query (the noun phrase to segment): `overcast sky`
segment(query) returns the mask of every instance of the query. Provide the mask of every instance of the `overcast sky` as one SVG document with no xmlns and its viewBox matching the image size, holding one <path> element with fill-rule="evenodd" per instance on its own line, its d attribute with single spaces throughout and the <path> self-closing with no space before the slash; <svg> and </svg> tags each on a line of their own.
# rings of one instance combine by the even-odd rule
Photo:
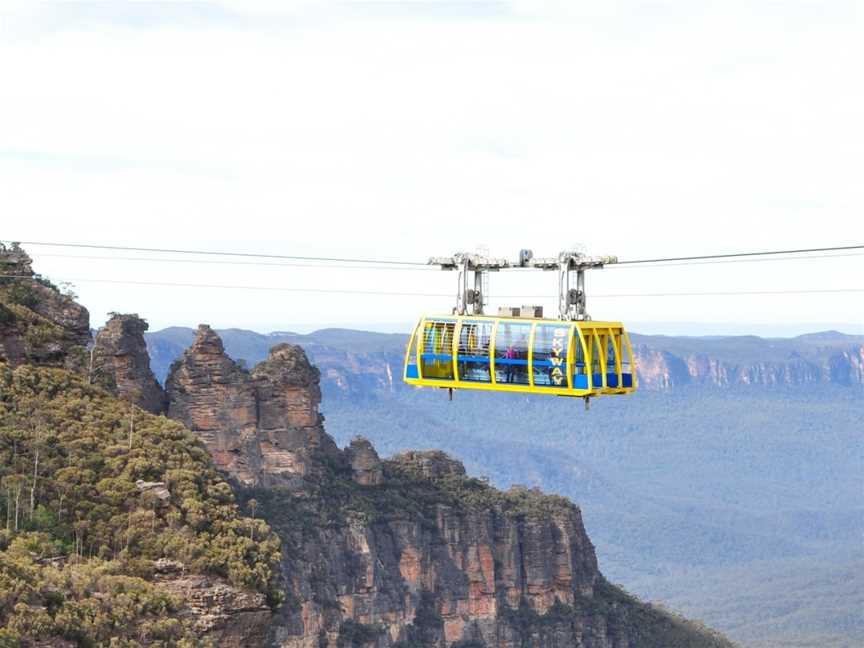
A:
<svg viewBox="0 0 864 648">
<path fill-rule="evenodd" d="M 864 34 L 861 2 L 656 1 L 580 2 L 294 2 L 2 4 L 0 17 L 0 235 L 2 239 L 415 260 L 486 246 L 493 255 L 515 257 L 521 247 L 546 257 L 573 246 L 626 259 L 864 243 Z M 386 297 L 105 283 L 110 281 L 364 290 L 450 294 L 456 277 L 447 273 L 166 262 L 167 254 L 141 254 L 147 261 L 96 259 L 109 253 L 29 246 L 39 271 L 57 280 L 70 280 L 98 326 L 108 311 L 137 311 L 156 327 L 207 323 L 268 331 L 335 325 L 399 330 L 422 312 L 448 311 L 450 297 Z M 805 260 L 602 270 L 589 277 L 589 310 L 596 319 L 620 319 L 650 331 L 793 333 L 831 326 L 864 333 L 864 294 L 697 297 L 606 297 L 615 294 L 864 287 L 864 255 Z M 492 277 L 492 306 L 530 301 L 552 306 L 557 283 L 550 273 L 509 273 Z M 504 295 L 549 295 L 545 299 L 506 299 Z"/>
</svg>

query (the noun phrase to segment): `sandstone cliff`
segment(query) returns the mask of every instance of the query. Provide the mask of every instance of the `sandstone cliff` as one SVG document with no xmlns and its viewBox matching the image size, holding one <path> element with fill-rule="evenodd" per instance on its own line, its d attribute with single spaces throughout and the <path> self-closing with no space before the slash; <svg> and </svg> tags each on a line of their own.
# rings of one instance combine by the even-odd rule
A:
<svg viewBox="0 0 864 648">
<path fill-rule="evenodd" d="M 86 347 L 90 340 L 89 312 L 46 280 L 34 274 L 30 257 L 21 249 L 14 245 L 8 248 L 0 244 L 0 360 L 12 365 L 29 364 L 80 369 L 85 365 Z"/>
<path fill-rule="evenodd" d="M 692 385 L 725 388 L 744 386 L 777 387 L 833 385 L 859 388 L 864 387 L 864 347 L 854 336 L 832 335 L 828 334 L 821 344 L 811 339 L 801 340 L 797 349 L 791 347 L 789 340 L 778 341 L 746 337 L 738 342 L 740 347 L 731 352 L 727 349 L 719 349 L 716 341 L 690 342 L 691 349 L 683 348 L 682 342 L 670 343 L 656 337 L 646 338 L 634 347 L 634 356 L 641 388 L 664 391 Z M 705 350 L 693 350 L 702 345 Z"/>
<path fill-rule="evenodd" d="M 149 324 L 135 314 L 113 314 L 105 326 L 96 333 L 90 355 L 88 371 L 91 381 L 104 386 L 121 398 L 137 405 L 148 412 L 156 414 L 163 413 L 167 407 L 166 395 L 152 373 L 144 336 Z"/>
<path fill-rule="evenodd" d="M 169 398 L 168 415 L 184 424 L 199 435 L 209 450 L 217 466 L 242 484 L 251 485 L 255 483 L 261 461 L 260 450 L 256 437 L 256 424 L 257 412 L 253 385 L 249 374 L 225 355 L 221 339 L 208 326 L 202 325 L 193 344 L 179 361 L 175 362 L 166 382 L 166 391 Z"/>
<path fill-rule="evenodd" d="M 461 463 L 438 451 L 407 452 L 382 462 L 368 440 L 357 438 L 342 452 L 321 427 L 319 374 L 300 347 L 284 344 L 273 347 L 268 358 L 248 372 L 226 357 L 220 338 L 208 327 L 201 325 L 191 348 L 173 365 L 166 385 L 170 398 L 169 415 L 186 423 L 210 448 L 217 466 L 235 480 L 248 511 L 263 516 L 283 540 L 282 585 L 286 598 L 270 624 L 267 644 L 289 648 L 335 648 L 345 646 L 467 648 L 565 647 L 626 648 L 661 646 L 728 646 L 723 638 L 638 602 L 604 581 L 577 507 L 566 500 L 522 488 L 503 493 L 467 476 Z"/>
</svg>

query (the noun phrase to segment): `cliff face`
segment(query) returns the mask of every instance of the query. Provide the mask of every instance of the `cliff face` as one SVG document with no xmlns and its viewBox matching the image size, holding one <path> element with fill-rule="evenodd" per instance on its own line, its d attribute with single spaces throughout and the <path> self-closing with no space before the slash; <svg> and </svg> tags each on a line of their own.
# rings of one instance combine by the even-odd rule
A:
<svg viewBox="0 0 864 648">
<path fill-rule="evenodd" d="M 241 485 L 239 494 L 249 510 L 256 510 L 281 536 L 283 543 L 282 582 L 287 601 L 275 612 L 266 644 L 288 648 L 335 648 L 343 646 L 501 648 L 561 646 L 604 648 L 664 647 L 685 638 L 691 646 L 726 646 L 723 640 L 633 600 L 604 581 L 577 507 L 563 499 L 523 489 L 502 493 L 466 475 L 463 466 L 440 451 L 408 452 L 382 462 L 369 441 L 359 437 L 343 452 L 324 431 L 318 407 L 320 401 L 319 374 L 300 347 L 284 344 L 273 347 L 268 358 L 248 372 L 226 357 L 220 338 L 208 327 L 202 325 L 191 348 L 172 367 L 166 387 L 170 398 L 169 415 L 182 421 L 203 438 L 219 467 Z"/>
<path fill-rule="evenodd" d="M 864 345 L 851 343 L 843 348 L 836 345 L 824 347 L 806 355 L 793 351 L 783 358 L 762 359 L 758 350 L 748 359 L 729 359 L 709 353 L 701 352 L 674 353 L 657 349 L 651 345 L 643 343 L 634 347 L 634 357 L 638 373 L 640 387 L 655 390 L 668 391 L 678 387 L 693 385 L 727 388 L 737 386 L 751 386 L 774 387 L 829 384 L 864 387 Z"/>
<path fill-rule="evenodd" d="M 86 347 L 90 339 L 89 312 L 49 283 L 32 272 L 30 257 L 18 247 L 7 248 L 0 245 L 0 359 L 12 365 L 29 364 L 80 369 L 85 365 Z"/>
<path fill-rule="evenodd" d="M 167 397 L 151 371 L 144 335 L 148 327 L 147 323 L 137 315 L 131 314 L 126 315 L 114 314 L 104 327 L 97 332 L 91 352 L 89 370 L 91 379 L 95 382 L 103 385 L 119 397 L 135 404 L 148 412 L 156 414 L 163 413 L 167 407 Z"/>
<path fill-rule="evenodd" d="M 257 484 L 303 488 L 304 478 L 315 476 L 324 458 L 337 463 L 345 460 L 334 442 L 323 430 L 323 417 L 318 411 L 321 399 L 318 370 L 311 365 L 302 349 L 294 345 L 283 344 L 272 347 L 269 357 L 254 367 L 251 373 L 257 405 L 257 439 L 261 462 L 257 475 Z"/>
</svg>

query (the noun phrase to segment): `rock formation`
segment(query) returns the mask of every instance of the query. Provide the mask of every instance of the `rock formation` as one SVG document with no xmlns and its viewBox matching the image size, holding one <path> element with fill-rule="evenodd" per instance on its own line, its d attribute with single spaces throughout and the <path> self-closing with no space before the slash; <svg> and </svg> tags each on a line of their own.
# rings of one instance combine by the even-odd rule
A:
<svg viewBox="0 0 864 648">
<path fill-rule="evenodd" d="M 640 387 L 651 390 L 666 391 L 688 386 L 719 388 L 750 387 L 755 386 L 772 388 L 806 385 L 837 385 L 847 387 L 864 387 L 864 347 L 859 336 L 847 336 L 833 331 L 780 341 L 746 336 L 738 338 L 712 339 L 696 338 L 685 347 L 680 340 L 674 341 L 675 351 L 661 349 L 665 339 L 660 336 L 647 337 L 633 347 Z"/>
<path fill-rule="evenodd" d="M 639 648 L 677 645 L 730 647 L 723 638 L 641 603 L 607 582 L 599 572 L 593 547 L 585 532 L 579 509 L 565 499 L 522 488 L 503 493 L 466 475 L 462 465 L 439 451 L 405 453 L 382 463 L 382 481 L 375 486 L 347 485 L 350 478 L 332 474 L 316 493 L 299 498 L 285 491 L 271 493 L 264 516 L 283 539 L 285 589 L 296 596 L 275 614 L 270 644 L 287 648 L 334 648 L 351 645 L 402 648 L 415 646 L 513 648 Z M 328 522 L 310 527 L 308 520 L 322 520 Z"/>
<path fill-rule="evenodd" d="M 268 358 L 247 372 L 226 356 L 220 339 L 208 326 L 200 326 L 192 347 L 172 366 L 167 383 L 170 414 L 199 434 L 211 451 L 216 465 L 241 485 L 240 497 L 255 498 L 258 512 L 280 535 L 283 542 L 282 586 L 287 600 L 274 614 L 266 644 L 250 639 L 246 645 L 268 645 L 289 648 L 337 648 L 341 646 L 465 648 L 569 647 L 626 648 L 669 645 L 729 646 L 725 641 L 635 600 L 604 581 L 577 507 L 565 499 L 522 488 L 503 493 L 466 475 L 463 464 L 439 451 L 409 451 L 383 462 L 367 439 L 358 437 L 342 452 L 324 431 L 318 373 L 299 346 L 284 344 L 273 347 Z"/>
<path fill-rule="evenodd" d="M 328 457 L 337 463 L 345 460 L 332 439 L 324 433 L 318 407 L 321 399 L 318 370 L 311 366 L 300 347 L 284 344 L 273 347 L 268 359 L 258 364 L 251 373 L 242 368 L 225 354 L 221 339 L 210 327 L 201 324 L 193 344 L 180 359 L 173 364 L 166 383 L 169 400 L 168 416 L 182 422 L 200 435 L 210 451 L 217 466 L 244 486 L 283 486 L 302 490 L 306 478 L 323 465 L 318 457 Z"/>
<path fill-rule="evenodd" d="M 376 451 L 369 440 L 361 436 L 356 436 L 351 442 L 349 446 L 345 451 L 347 459 L 351 467 L 353 480 L 360 485 L 369 486 L 380 485 L 383 480 L 383 471 L 381 461 Z"/>
<path fill-rule="evenodd" d="M 89 319 L 88 311 L 47 281 L 32 272 L 32 260 L 23 250 L 14 245 L 10 248 L 0 245 L 0 359 L 14 366 L 27 363 L 37 365 L 57 366 L 80 370 L 85 367 L 86 347 L 90 340 Z"/>
<path fill-rule="evenodd" d="M 281 344 L 272 348 L 268 358 L 255 366 L 251 372 L 257 404 L 257 439 L 262 460 L 258 482 L 267 485 L 287 485 L 302 489 L 303 480 L 319 467 L 321 457 L 327 457 L 336 463 L 343 459 L 334 441 L 323 429 L 323 417 L 318 410 L 321 398 L 319 383 L 320 372 L 311 365 L 301 347 L 288 344 Z"/>
<path fill-rule="evenodd" d="M 168 416 L 180 421 L 202 438 L 218 467 L 245 485 L 255 484 L 261 461 L 256 436 L 257 407 L 252 379 L 246 371 L 225 355 L 221 339 L 209 326 L 200 325 L 195 341 L 182 357 L 173 364 L 166 383 L 166 391 L 169 397 Z"/>
<path fill-rule="evenodd" d="M 113 314 L 105 326 L 96 333 L 90 355 L 89 370 L 92 381 L 103 385 L 120 398 L 132 402 L 147 411 L 156 414 L 165 412 L 167 407 L 167 397 L 151 371 L 144 335 L 149 325 L 136 314 Z"/>
<path fill-rule="evenodd" d="M 271 614 L 264 595 L 235 587 L 222 578 L 197 574 L 185 574 L 183 564 L 169 559 L 155 560 L 155 581 L 166 591 L 185 600 L 184 617 L 192 622 L 196 634 L 205 644 L 228 648 L 243 648 L 251 646 L 265 646 Z"/>
</svg>

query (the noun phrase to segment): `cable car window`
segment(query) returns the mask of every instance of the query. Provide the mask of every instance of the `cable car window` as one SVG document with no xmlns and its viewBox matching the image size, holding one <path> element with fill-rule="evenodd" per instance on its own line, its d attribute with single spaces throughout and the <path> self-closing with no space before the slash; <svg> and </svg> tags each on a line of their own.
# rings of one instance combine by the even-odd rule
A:
<svg viewBox="0 0 864 648">
<path fill-rule="evenodd" d="M 535 330 L 535 334 L 532 367 L 535 386 L 565 388 L 567 387 L 567 359 L 569 347 L 570 327 L 569 325 L 538 325 Z"/>
<path fill-rule="evenodd" d="M 453 369 L 452 346 L 455 329 L 455 321 L 426 321 L 423 333 L 423 345 L 421 349 L 421 366 L 423 379 L 453 380 Z"/>
<path fill-rule="evenodd" d="M 606 337 L 607 343 L 607 372 L 612 373 L 617 371 L 617 358 L 614 337 L 610 335 Z"/>
<path fill-rule="evenodd" d="M 618 362 L 616 352 L 616 339 L 619 337 L 611 333 L 605 337 L 607 350 L 606 361 L 607 383 L 607 387 L 618 387 Z"/>
<path fill-rule="evenodd" d="M 530 337 L 531 324 L 518 324 L 507 321 L 500 321 L 495 341 L 495 367 L 497 384 L 529 384 L 528 363 L 529 335 Z"/>
<path fill-rule="evenodd" d="M 595 389 L 603 387 L 603 373 L 600 352 L 601 354 L 599 343 L 600 336 L 592 332 L 586 342 L 590 345 L 592 350 L 591 357 L 593 387 Z"/>
<path fill-rule="evenodd" d="M 622 369 L 622 387 L 629 388 L 633 386 L 632 369 L 630 358 L 631 349 L 626 336 L 622 330 L 620 338 L 621 357 Z"/>
<path fill-rule="evenodd" d="M 588 389 L 588 381 L 587 377 L 588 371 L 585 354 L 577 332 L 574 336 L 574 345 L 575 345 L 573 377 L 573 388 L 578 389 Z M 586 341 L 590 342 L 590 338 L 586 336 Z"/>
<path fill-rule="evenodd" d="M 418 341 L 420 334 L 418 324 L 415 328 L 408 351 L 405 374 L 405 378 L 411 378 L 415 379 L 419 377 L 417 366 L 416 353 Z"/>
<path fill-rule="evenodd" d="M 457 363 L 459 379 L 463 381 L 476 382 L 491 382 L 489 353 L 493 327 L 493 322 L 483 321 L 463 321 L 459 338 Z"/>
</svg>

